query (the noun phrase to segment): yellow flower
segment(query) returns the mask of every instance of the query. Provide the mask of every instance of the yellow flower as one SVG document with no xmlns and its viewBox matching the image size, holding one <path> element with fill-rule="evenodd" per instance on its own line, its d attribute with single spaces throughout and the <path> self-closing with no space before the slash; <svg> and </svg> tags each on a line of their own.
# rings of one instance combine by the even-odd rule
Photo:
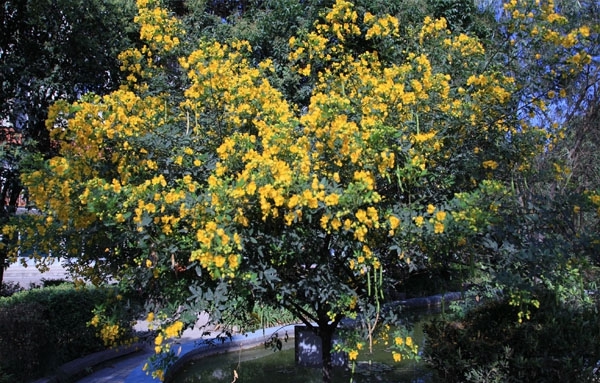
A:
<svg viewBox="0 0 600 383">
<path fill-rule="evenodd" d="M 229 267 L 232 269 L 236 269 L 239 265 L 239 258 L 237 254 L 230 254 L 227 259 L 229 264 Z"/>
<path fill-rule="evenodd" d="M 221 268 L 224 266 L 226 259 L 222 256 L 219 255 L 214 257 L 214 263 L 217 268 Z"/>
<path fill-rule="evenodd" d="M 178 336 L 181 331 L 183 328 L 183 322 L 179 321 L 175 321 L 175 322 L 166 328 L 165 331 L 166 336 L 170 338 Z"/>
<path fill-rule="evenodd" d="M 482 167 L 493 170 L 497 168 L 498 167 L 498 163 L 496 161 L 490 160 L 486 160 L 488 161 L 484 161 L 482 165 L 484 166 Z"/>
<path fill-rule="evenodd" d="M 356 350 L 351 350 L 348 354 L 349 360 L 354 361 L 352 360 L 356 360 L 358 355 L 358 351 Z"/>
<path fill-rule="evenodd" d="M 414 217 L 413 219 L 415 223 L 418 227 L 422 226 L 424 219 L 422 216 L 416 216 L 418 217 Z"/>
<path fill-rule="evenodd" d="M 342 225 L 342 223 L 339 218 L 335 217 L 331 222 L 331 227 L 336 231 L 338 231 Z"/>
<path fill-rule="evenodd" d="M 436 220 L 443 222 L 445 220 L 446 216 L 446 212 L 444 211 L 439 211 L 436 215 Z"/>
<path fill-rule="evenodd" d="M 339 195 L 338 195 L 334 193 L 329 195 L 325 198 L 325 201 L 324 201 L 327 206 L 333 206 L 338 204 L 339 200 Z"/>
<path fill-rule="evenodd" d="M 583 26 L 579 28 L 579 32 L 583 37 L 587 37 L 586 38 L 590 36 L 590 29 L 589 27 L 584 25 L 585 26 Z"/>
<path fill-rule="evenodd" d="M 445 228 L 443 223 L 437 222 L 434 225 L 434 233 L 436 234 L 440 234 L 444 232 L 444 228 Z"/>
<path fill-rule="evenodd" d="M 323 215 L 320 220 L 320 224 L 323 229 L 325 229 L 327 228 L 327 224 L 329 221 L 329 216 L 327 215 Z"/>
<path fill-rule="evenodd" d="M 361 209 L 359 209 L 355 214 L 359 222 L 363 223 L 367 221 L 367 213 L 365 210 Z"/>
<path fill-rule="evenodd" d="M 402 355 L 400 353 L 396 352 L 392 352 L 392 355 L 395 362 L 400 362 L 402 359 Z"/>
<path fill-rule="evenodd" d="M 432 215 L 435 210 L 435 206 L 431 204 L 429 204 L 427 208 L 427 213 Z"/>
<path fill-rule="evenodd" d="M 394 341 L 397 346 L 401 346 L 404 342 L 404 339 L 401 337 L 395 337 Z"/>
<path fill-rule="evenodd" d="M 400 223 L 400 219 L 395 216 L 391 216 L 389 217 L 390 225 L 390 229 L 393 230 L 394 230 L 399 227 Z"/>
<path fill-rule="evenodd" d="M 90 322 L 90 325 L 95 327 L 99 325 L 100 319 L 98 315 L 95 315 Z"/>
</svg>

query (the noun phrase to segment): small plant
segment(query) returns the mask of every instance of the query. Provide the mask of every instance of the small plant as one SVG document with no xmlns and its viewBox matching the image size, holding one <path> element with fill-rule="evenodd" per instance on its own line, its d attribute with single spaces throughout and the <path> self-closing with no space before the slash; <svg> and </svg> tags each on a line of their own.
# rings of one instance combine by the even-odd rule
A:
<svg viewBox="0 0 600 383">
<path fill-rule="evenodd" d="M 136 340 L 133 334 L 132 327 L 136 311 L 139 307 L 136 308 L 136 304 L 130 300 L 125 298 L 117 289 L 109 289 L 106 300 L 101 303 L 96 305 L 93 311 L 94 316 L 87 324 L 97 330 L 97 335 L 103 342 L 105 346 L 112 347 L 125 344 L 129 344 Z"/>
<path fill-rule="evenodd" d="M 264 345 L 265 349 L 271 348 L 274 351 L 281 351 L 283 347 L 283 342 L 287 342 L 289 340 L 289 336 L 287 332 L 288 331 L 285 331 L 285 335 L 281 339 L 279 336 L 278 332 L 273 333 L 269 338 L 269 339 L 264 342 Z"/>
</svg>

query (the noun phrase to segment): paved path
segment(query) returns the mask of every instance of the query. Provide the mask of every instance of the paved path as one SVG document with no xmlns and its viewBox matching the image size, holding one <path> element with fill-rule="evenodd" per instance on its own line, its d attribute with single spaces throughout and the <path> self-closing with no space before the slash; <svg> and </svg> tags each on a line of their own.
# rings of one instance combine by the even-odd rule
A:
<svg viewBox="0 0 600 383">
<path fill-rule="evenodd" d="M 14 282 L 18 283 L 25 288 L 29 288 L 31 284 L 41 284 L 42 279 L 47 280 L 68 279 L 69 277 L 67 272 L 59 260 L 55 260 L 53 264 L 49 266 L 49 271 L 42 273 L 36 268 L 34 260 L 27 258 L 20 258 L 17 262 L 10 265 L 8 269 L 5 270 L 3 280 L 5 282 Z M 24 261 L 25 265 L 21 262 Z"/>
<path fill-rule="evenodd" d="M 184 331 L 181 337 L 172 345 L 172 349 L 180 351 L 180 360 L 175 364 L 179 366 L 200 355 L 210 355 L 252 348 L 261 345 L 275 333 L 286 333 L 294 335 L 293 325 L 269 328 L 250 333 L 235 335 L 224 343 L 218 342 L 212 346 L 205 343 L 198 343 L 199 340 L 206 338 L 198 327 Z M 150 346 L 122 358 L 115 359 L 103 364 L 99 370 L 77 381 L 79 383 L 154 383 L 158 382 L 142 370 L 149 357 L 154 353 Z M 201 317 L 199 323 L 205 319 Z"/>
<path fill-rule="evenodd" d="M 125 357 L 116 359 L 105 363 L 95 372 L 77 381 L 79 383 L 125 383 L 128 377 L 136 370 L 141 370 L 141 369 L 151 355 L 151 350 L 142 350 Z"/>
</svg>

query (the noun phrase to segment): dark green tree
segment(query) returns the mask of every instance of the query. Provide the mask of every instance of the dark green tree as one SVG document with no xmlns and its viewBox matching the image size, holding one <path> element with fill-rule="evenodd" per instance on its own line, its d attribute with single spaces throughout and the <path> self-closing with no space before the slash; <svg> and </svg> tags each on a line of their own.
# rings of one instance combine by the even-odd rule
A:
<svg viewBox="0 0 600 383">
<path fill-rule="evenodd" d="M 45 126 L 48 106 L 59 99 L 75 100 L 87 91 L 102 94 L 112 90 L 121 83 L 120 65 L 116 55 L 138 38 L 131 28 L 136 3 L 128 0 L 94 1 L 74 0 L 62 0 L 56 1 L 42 0 L 8 1 L 2 4 L 0 24 L 0 80 L 2 84 L 0 95 L 0 225 L 4 226 L 16 213 L 20 196 L 26 193 L 19 181 L 23 160 L 35 154 L 47 158 L 56 153 L 57 147 L 53 145 Z M 5 236 L 2 240 L 0 252 L 0 282 L 4 271 L 12 260 L 7 257 L 7 251 L 10 244 Z"/>
</svg>

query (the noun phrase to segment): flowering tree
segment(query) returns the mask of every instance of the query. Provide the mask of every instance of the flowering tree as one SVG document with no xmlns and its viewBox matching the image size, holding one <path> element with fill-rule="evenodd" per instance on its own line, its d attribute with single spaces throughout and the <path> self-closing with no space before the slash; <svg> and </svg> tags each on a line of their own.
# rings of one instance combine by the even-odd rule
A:
<svg viewBox="0 0 600 383">
<path fill-rule="evenodd" d="M 256 63 L 250 60 L 252 48 L 246 41 L 202 41 L 192 53 L 180 51 L 183 27 L 153 0 L 137 0 L 143 46 L 120 54 L 128 82 L 119 90 L 105 96 L 89 95 L 74 103 L 57 103 L 50 111 L 47 128 L 60 147 L 60 155 L 42 163 L 23 177 L 32 199 L 42 212 L 22 235 L 22 245 L 35 237 L 38 247 L 78 257 L 80 274 L 99 281 L 104 274 L 147 292 L 151 310 L 187 304 L 190 312 L 209 310 L 218 321 L 219 311 L 263 301 L 288 309 L 323 339 L 323 380 L 331 381 L 331 336 L 344 316 L 360 319 L 371 337 L 380 317 L 386 286 L 405 276 L 406 272 L 444 260 L 466 263 L 473 254 L 463 250 L 470 239 L 481 234 L 494 219 L 515 169 L 525 169 L 528 161 L 546 146 L 546 132 L 518 119 L 519 84 L 502 67 L 486 60 L 486 49 L 477 38 L 449 30 L 444 19 L 427 18 L 400 38 L 398 18 L 358 12 L 350 2 L 339 0 L 308 32 L 290 39 L 289 67 L 314 84 L 308 106 L 291 103 L 266 79 L 277 69 L 269 59 Z M 359 339 L 344 346 L 354 360 L 364 343 Z M 170 337 L 183 328 L 177 320 L 164 333 Z M 402 349 L 407 357 L 416 351 L 413 344 Z M 159 338 L 156 349 L 163 351 L 163 336 Z M 187 75 L 182 87 L 177 72 Z M 399 338 L 398 347 L 409 343 Z M 403 355 L 395 350 L 394 360 Z"/>
</svg>

